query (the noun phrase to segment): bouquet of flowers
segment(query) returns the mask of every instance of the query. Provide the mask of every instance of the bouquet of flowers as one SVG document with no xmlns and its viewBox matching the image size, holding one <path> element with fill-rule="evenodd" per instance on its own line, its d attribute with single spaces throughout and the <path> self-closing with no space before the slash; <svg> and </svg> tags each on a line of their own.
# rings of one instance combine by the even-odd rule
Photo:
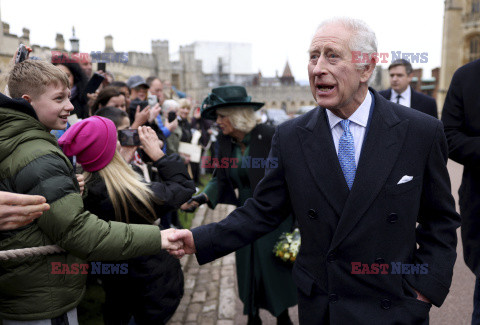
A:
<svg viewBox="0 0 480 325">
<path fill-rule="evenodd" d="M 277 242 L 274 246 L 273 253 L 284 262 L 289 262 L 293 263 L 295 261 L 299 251 L 301 243 L 301 238 L 300 233 L 298 228 L 295 228 L 293 232 L 289 233 L 283 233 L 279 238 Z"/>
</svg>

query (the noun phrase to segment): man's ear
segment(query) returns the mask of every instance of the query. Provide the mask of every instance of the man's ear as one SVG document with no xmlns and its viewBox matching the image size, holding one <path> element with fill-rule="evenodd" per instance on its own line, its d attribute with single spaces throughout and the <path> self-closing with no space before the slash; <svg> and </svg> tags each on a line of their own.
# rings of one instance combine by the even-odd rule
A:
<svg viewBox="0 0 480 325">
<path fill-rule="evenodd" d="M 31 104 L 32 100 L 32 99 L 29 95 L 25 94 L 20 97 L 24 99 L 27 101 Z"/>
<path fill-rule="evenodd" d="M 414 75 L 413 72 L 411 73 L 407 76 L 409 83 L 412 81 Z"/>
<path fill-rule="evenodd" d="M 372 58 L 368 65 L 363 66 L 361 74 L 361 81 L 363 82 L 367 82 L 374 71 L 376 66 L 376 63 L 374 58 Z"/>
</svg>

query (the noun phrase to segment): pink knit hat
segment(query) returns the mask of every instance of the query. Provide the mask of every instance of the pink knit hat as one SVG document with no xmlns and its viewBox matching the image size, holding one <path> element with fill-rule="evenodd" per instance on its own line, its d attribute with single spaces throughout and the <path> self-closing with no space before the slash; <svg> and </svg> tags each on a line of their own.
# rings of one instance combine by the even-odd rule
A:
<svg viewBox="0 0 480 325">
<path fill-rule="evenodd" d="M 77 162 L 81 164 L 84 170 L 91 172 L 97 171 L 109 164 L 115 154 L 117 141 L 117 131 L 113 122 L 109 119 L 97 116 L 93 116 L 77 123 L 70 127 L 60 138 L 58 142 L 67 156 L 76 156 Z"/>
</svg>

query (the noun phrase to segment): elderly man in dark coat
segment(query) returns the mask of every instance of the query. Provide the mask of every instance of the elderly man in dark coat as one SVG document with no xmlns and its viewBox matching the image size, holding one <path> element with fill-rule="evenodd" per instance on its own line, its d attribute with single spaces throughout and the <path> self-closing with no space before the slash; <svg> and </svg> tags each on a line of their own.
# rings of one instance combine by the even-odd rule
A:
<svg viewBox="0 0 480 325">
<path fill-rule="evenodd" d="M 375 33 L 362 21 L 346 18 L 338 18 L 321 24 L 310 43 L 308 69 L 311 89 L 319 107 L 298 118 L 286 122 L 278 127 L 272 141 L 271 158 L 278 158 L 278 167 L 268 169 L 256 189 L 252 198 L 222 221 L 190 230 L 181 230 L 169 236 L 170 241 L 182 240 L 184 248 L 171 252 L 179 257 L 186 253 L 195 253 L 200 264 L 209 262 L 249 243 L 277 226 L 292 210 L 298 221 L 302 239 L 300 252 L 294 265 L 293 276 L 298 288 L 300 324 L 427 324 L 431 304 L 439 306 L 444 302 L 450 287 L 455 260 L 459 217 L 455 210 L 447 167 L 447 146 L 442 123 L 433 117 L 388 101 L 367 85 L 375 67 L 375 57 L 366 63 L 354 64 L 351 52 L 377 53 Z"/>
</svg>

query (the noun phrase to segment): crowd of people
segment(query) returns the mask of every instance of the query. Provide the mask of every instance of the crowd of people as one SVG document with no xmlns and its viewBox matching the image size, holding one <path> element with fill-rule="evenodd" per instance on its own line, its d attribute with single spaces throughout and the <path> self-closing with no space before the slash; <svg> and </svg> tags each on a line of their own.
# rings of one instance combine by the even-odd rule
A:
<svg viewBox="0 0 480 325">
<path fill-rule="evenodd" d="M 389 68 L 392 88 L 380 93 L 367 86 L 376 65 L 375 59 L 357 64 L 351 61 L 351 52 L 377 53 L 375 33 L 363 21 L 340 17 L 321 23 L 310 44 L 308 70 L 312 94 L 320 107 L 274 128 L 261 122 L 257 112 L 264 104 L 253 101 L 244 87 L 232 85 L 214 88 L 200 105 L 186 94 L 173 91 L 168 80 L 134 75 L 124 82 L 115 80 L 109 71 L 93 71 L 91 62 L 73 63 L 53 57 L 51 62 L 29 59 L 12 65 L 5 94 L 0 94 L 0 252 L 57 244 L 64 253 L 9 258 L 0 262 L 0 319 L 4 325 L 78 324 L 77 308 L 85 292 L 88 272 L 78 272 L 79 266 L 89 262 L 127 267 L 124 273 L 99 272 L 93 280 L 101 283 L 105 291 L 104 324 L 165 324 L 173 315 L 183 295 L 183 274 L 177 258 L 195 253 L 200 265 L 235 251 L 239 294 L 249 324 L 262 324 L 258 309 L 264 308 L 277 318 L 277 324 L 293 324 L 287 309 L 298 304 L 300 324 L 428 324 L 430 306 L 442 306 L 450 287 L 456 255 L 456 230 L 460 223 L 451 191 L 446 163 L 449 148 L 452 158 L 466 165 L 460 206 L 468 218 L 478 217 L 478 202 L 472 205 L 463 198 L 472 196 L 470 174 L 478 175 L 478 143 L 478 125 L 465 132 L 460 87 L 467 87 L 457 78 L 447 98 L 444 119 L 448 143 L 433 100 L 410 88 L 412 66 L 405 60 L 394 61 Z M 181 229 L 175 211 L 193 211 L 204 203 L 213 209 L 221 202 L 239 207 L 222 221 L 192 229 Z M 280 263 L 271 252 L 279 237 L 298 226 L 302 237 L 301 249 L 293 266 Z M 371 272 L 360 275 L 353 272 L 353 262 L 365 265 L 425 265 L 427 273 L 406 272 L 407 268 L 381 276 Z M 198 192 L 202 171 L 198 151 L 221 160 L 202 192 Z M 478 259 L 473 251 L 479 241 L 475 230 L 464 229 L 467 265 L 478 274 Z M 480 313 L 480 280 L 477 280 L 474 320 Z M 63 265 L 59 273 L 52 272 L 52 265 Z"/>
</svg>

